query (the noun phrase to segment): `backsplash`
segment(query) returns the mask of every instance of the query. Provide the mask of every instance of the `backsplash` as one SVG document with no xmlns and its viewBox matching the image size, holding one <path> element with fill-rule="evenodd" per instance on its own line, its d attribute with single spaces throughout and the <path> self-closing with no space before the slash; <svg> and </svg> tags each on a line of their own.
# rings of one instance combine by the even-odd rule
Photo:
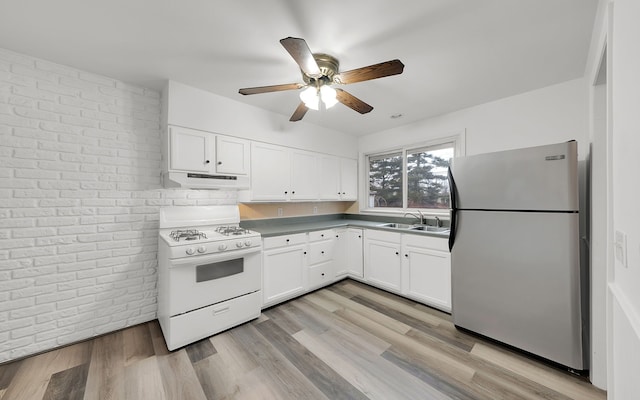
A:
<svg viewBox="0 0 640 400">
<path fill-rule="evenodd" d="M 262 203 L 243 203 L 239 204 L 241 220 L 245 220 L 269 218 L 306 216 L 330 214 L 340 214 L 345 213 L 354 202 L 306 202 Z M 279 212 L 281 209 L 281 215 Z"/>
<path fill-rule="evenodd" d="M 237 192 L 222 190 L 169 190 L 161 188 L 160 176 L 161 164 L 160 94 L 155 91 L 131 86 L 119 81 L 0 49 L 0 363 L 155 319 L 156 313 L 158 210 L 162 205 L 198 205 L 237 204 Z"/>
</svg>

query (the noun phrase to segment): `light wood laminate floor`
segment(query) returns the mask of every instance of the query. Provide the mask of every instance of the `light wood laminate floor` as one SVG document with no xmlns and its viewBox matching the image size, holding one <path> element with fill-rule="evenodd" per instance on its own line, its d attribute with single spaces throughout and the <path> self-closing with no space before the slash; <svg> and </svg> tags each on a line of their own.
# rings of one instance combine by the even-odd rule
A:
<svg viewBox="0 0 640 400">
<path fill-rule="evenodd" d="M 172 352 L 167 351 L 157 320 L 80 343 L 17 361 L 0 365 L 0 400 L 148 399 L 386 399 L 605 399 L 607 394 L 589 384 L 585 378 L 573 375 L 477 337 L 456 330 L 447 314 L 351 280 L 346 280 L 264 311 L 261 318 Z"/>
</svg>

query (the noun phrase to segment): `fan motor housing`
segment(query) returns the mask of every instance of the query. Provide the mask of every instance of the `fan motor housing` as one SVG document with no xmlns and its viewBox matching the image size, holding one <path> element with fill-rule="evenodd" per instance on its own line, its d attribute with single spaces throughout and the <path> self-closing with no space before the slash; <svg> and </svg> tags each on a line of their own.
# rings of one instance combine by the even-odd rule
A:
<svg viewBox="0 0 640 400">
<path fill-rule="evenodd" d="M 315 84 L 316 80 L 321 80 L 325 84 L 329 84 L 333 82 L 333 77 L 338 74 L 339 66 L 339 61 L 334 57 L 327 54 L 321 53 L 314 53 L 313 56 L 323 76 L 317 79 L 308 76 L 302 70 L 303 81 L 307 84 Z"/>
</svg>

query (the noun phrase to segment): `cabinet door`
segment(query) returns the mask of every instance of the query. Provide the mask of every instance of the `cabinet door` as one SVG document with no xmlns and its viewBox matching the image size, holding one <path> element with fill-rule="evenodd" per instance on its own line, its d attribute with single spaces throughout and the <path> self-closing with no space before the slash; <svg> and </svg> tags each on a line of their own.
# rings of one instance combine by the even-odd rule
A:
<svg viewBox="0 0 640 400">
<path fill-rule="evenodd" d="M 347 275 L 348 271 L 348 259 L 347 252 L 349 251 L 348 246 L 348 239 L 347 228 L 339 228 L 335 230 L 334 262 L 335 274 L 337 278 Z"/>
<path fill-rule="evenodd" d="M 357 200 L 357 160 L 344 158 L 340 160 L 340 194 L 341 200 Z"/>
<path fill-rule="evenodd" d="M 317 157 L 315 153 L 298 150 L 291 150 L 290 155 L 291 162 L 290 167 L 291 180 L 290 181 L 290 194 L 289 198 L 292 200 L 314 200 L 318 198 L 318 192 Z"/>
<path fill-rule="evenodd" d="M 448 312 L 451 310 L 451 272 L 450 253 L 443 251 L 433 250 L 408 246 L 403 246 L 403 274 L 402 294 L 413 299 L 438 308 Z"/>
<path fill-rule="evenodd" d="M 319 172 L 320 176 L 318 184 L 320 193 L 319 196 L 321 200 L 340 200 L 341 196 L 340 180 L 340 160 L 338 157 L 326 155 L 321 155 L 319 158 Z"/>
<path fill-rule="evenodd" d="M 246 175 L 249 173 L 250 158 L 250 143 L 246 140 L 225 136 L 216 136 L 216 172 L 223 174 Z"/>
<path fill-rule="evenodd" d="M 306 272 L 305 259 L 306 246 L 302 245 L 294 246 L 263 251 L 263 293 L 264 305 L 271 305 L 285 300 L 305 291 Z"/>
<path fill-rule="evenodd" d="M 365 279 L 367 283 L 399 293 L 401 289 L 401 266 L 400 247 L 399 243 L 394 243 L 373 239 L 365 238 Z"/>
<path fill-rule="evenodd" d="M 347 231 L 346 244 L 346 257 L 347 273 L 351 276 L 362 278 L 363 276 L 363 268 L 364 264 L 363 255 L 363 233 L 362 229 L 349 228 Z"/>
<path fill-rule="evenodd" d="M 251 165 L 251 200 L 283 201 L 287 199 L 289 188 L 289 156 L 288 149 L 283 147 L 254 142 L 253 141 L 251 149 L 252 156 Z"/>
<path fill-rule="evenodd" d="M 215 135 L 210 133 L 185 128 L 175 127 L 169 127 L 169 134 L 170 138 L 169 143 L 169 169 L 183 171 L 209 173 L 213 170 L 213 164 L 215 160 L 212 160 L 213 154 L 214 139 Z"/>
</svg>

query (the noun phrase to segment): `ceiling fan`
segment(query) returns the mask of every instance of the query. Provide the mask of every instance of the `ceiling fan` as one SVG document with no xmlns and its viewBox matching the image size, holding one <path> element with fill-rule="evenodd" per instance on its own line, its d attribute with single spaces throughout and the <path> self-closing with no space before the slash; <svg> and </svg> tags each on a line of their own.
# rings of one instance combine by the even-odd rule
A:
<svg viewBox="0 0 640 400">
<path fill-rule="evenodd" d="M 362 114 L 370 112 L 373 107 L 347 92 L 339 88 L 333 89 L 332 84 L 350 84 L 399 74 L 403 72 L 404 64 L 397 59 L 343 72 L 339 72 L 339 63 L 336 58 L 327 54 L 317 53 L 312 53 L 304 39 L 291 37 L 287 37 L 279 41 L 300 67 L 304 83 L 294 83 L 238 89 L 240 94 L 247 95 L 290 90 L 295 90 L 305 88 L 300 94 L 301 102 L 291 117 L 289 121 L 298 121 L 302 119 L 309 108 L 317 110 L 321 107 L 328 108 L 339 102 Z"/>
</svg>

